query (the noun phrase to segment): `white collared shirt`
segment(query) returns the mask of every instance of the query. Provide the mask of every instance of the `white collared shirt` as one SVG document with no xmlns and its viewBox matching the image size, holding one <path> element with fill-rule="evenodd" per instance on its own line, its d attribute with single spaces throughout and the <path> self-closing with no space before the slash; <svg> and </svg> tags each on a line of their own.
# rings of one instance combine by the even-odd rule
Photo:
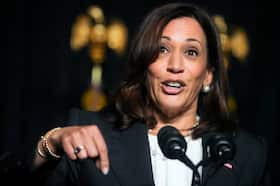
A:
<svg viewBox="0 0 280 186">
<path fill-rule="evenodd" d="M 152 164 L 153 175 L 155 186 L 191 186 L 192 178 L 192 170 L 184 164 L 178 160 L 167 159 L 162 153 L 157 141 L 157 136 L 148 134 Z M 202 142 L 201 138 L 193 140 L 190 136 L 185 137 L 187 144 L 187 149 L 186 153 L 189 158 L 195 165 L 202 160 Z M 201 166 L 198 170 L 201 176 L 202 173 Z"/>
</svg>

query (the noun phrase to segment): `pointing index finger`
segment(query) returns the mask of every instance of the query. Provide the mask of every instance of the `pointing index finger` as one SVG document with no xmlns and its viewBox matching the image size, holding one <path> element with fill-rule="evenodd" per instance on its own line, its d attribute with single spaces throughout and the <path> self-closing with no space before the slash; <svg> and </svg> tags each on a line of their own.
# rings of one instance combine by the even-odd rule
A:
<svg viewBox="0 0 280 186">
<path fill-rule="evenodd" d="M 105 175 L 108 174 L 109 170 L 109 163 L 108 150 L 107 145 L 104 138 L 99 129 L 96 125 L 93 129 L 93 134 L 94 142 L 96 146 L 98 153 L 99 153 L 100 165 L 101 170 Z"/>
</svg>

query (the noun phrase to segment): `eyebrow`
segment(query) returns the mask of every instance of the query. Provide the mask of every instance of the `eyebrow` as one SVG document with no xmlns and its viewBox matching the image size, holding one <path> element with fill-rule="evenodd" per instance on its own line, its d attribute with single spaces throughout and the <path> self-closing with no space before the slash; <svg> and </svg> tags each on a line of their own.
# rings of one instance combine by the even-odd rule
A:
<svg viewBox="0 0 280 186">
<path fill-rule="evenodd" d="M 203 44 L 198 40 L 194 38 L 187 38 L 186 41 L 189 42 L 197 42 L 201 45 Z M 161 36 L 162 39 L 166 39 L 170 41 L 172 39 L 170 37 L 166 36 Z"/>
</svg>

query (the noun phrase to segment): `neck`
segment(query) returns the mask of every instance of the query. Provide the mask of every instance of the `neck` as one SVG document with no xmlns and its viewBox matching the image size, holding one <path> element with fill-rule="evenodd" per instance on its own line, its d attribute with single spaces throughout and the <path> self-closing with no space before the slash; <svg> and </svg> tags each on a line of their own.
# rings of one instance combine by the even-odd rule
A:
<svg viewBox="0 0 280 186">
<path fill-rule="evenodd" d="M 193 128 L 199 123 L 199 119 L 196 113 L 197 112 L 190 112 L 184 114 L 179 117 L 168 120 L 164 120 L 159 117 L 156 115 L 157 124 L 156 124 L 154 128 L 150 130 L 150 133 L 157 135 L 158 131 L 163 127 L 167 125 L 170 125 L 176 128 L 185 136 L 190 134 L 192 128 Z"/>
</svg>

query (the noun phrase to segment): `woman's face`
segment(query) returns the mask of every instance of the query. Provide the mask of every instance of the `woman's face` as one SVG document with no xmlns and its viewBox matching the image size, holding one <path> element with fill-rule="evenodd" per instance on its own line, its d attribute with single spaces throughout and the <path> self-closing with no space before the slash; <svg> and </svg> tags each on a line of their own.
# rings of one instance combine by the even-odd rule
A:
<svg viewBox="0 0 280 186">
<path fill-rule="evenodd" d="M 207 43 L 205 34 L 200 25 L 195 19 L 188 17 L 172 19 L 164 28 L 160 41 L 160 51 L 156 60 L 148 66 L 148 75 L 147 77 L 150 94 L 158 110 L 170 119 L 182 114 L 186 114 L 189 112 L 197 113 L 197 107 L 198 95 L 203 85 L 209 85 L 212 80 L 212 72 L 207 69 Z"/>
</svg>

